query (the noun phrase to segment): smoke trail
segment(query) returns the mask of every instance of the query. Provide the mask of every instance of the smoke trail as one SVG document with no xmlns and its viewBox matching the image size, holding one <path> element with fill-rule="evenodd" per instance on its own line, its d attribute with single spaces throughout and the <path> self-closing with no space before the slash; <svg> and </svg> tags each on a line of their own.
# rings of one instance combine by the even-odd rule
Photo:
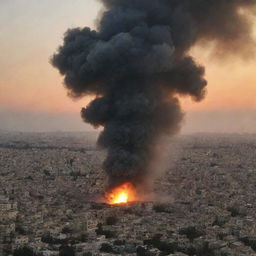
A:
<svg viewBox="0 0 256 256">
<path fill-rule="evenodd" d="M 65 35 L 64 42 L 52 59 L 52 63 L 65 77 L 64 81 L 70 97 L 81 97 L 87 95 L 95 95 L 95 99 L 85 108 L 81 112 L 83 120 L 97 127 L 103 125 L 104 129 L 98 140 L 98 144 L 107 150 L 107 156 L 103 165 L 109 177 L 110 186 L 129 181 L 140 184 L 145 178 L 154 155 L 154 146 L 162 135 L 173 135 L 179 130 L 183 115 L 177 97 L 181 95 L 187 95 L 198 101 L 204 98 L 207 83 L 204 78 L 204 68 L 198 65 L 189 54 L 189 49 L 194 45 L 201 42 L 214 42 L 216 50 L 233 54 L 239 53 L 244 54 L 253 44 L 251 33 L 252 25 L 246 13 L 251 12 L 256 5 L 255 0 L 102 0 L 105 10 L 98 25 L 97 32 L 87 28 L 79 28 L 68 30 Z"/>
</svg>

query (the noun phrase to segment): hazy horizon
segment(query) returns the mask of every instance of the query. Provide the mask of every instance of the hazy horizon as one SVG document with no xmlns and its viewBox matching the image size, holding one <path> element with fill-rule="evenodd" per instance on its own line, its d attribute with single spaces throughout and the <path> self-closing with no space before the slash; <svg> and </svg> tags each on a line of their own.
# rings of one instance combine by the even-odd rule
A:
<svg viewBox="0 0 256 256">
<path fill-rule="evenodd" d="M 94 131 L 98 132 L 102 129 L 95 129 L 88 124 L 84 123 L 78 113 L 48 113 L 40 111 L 36 112 L 21 111 L 6 109 L 0 109 L 0 116 L 1 124 L 0 131 L 21 132 L 83 132 Z M 197 133 L 256 133 L 256 111 L 239 110 L 241 111 L 190 111 L 186 113 L 180 133 L 184 134 Z"/>
</svg>

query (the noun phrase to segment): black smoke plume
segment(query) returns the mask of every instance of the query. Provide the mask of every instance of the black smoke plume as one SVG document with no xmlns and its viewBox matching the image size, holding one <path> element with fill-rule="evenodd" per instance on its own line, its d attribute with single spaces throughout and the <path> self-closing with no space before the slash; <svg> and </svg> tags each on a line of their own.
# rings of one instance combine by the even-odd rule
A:
<svg viewBox="0 0 256 256">
<path fill-rule="evenodd" d="M 101 0 L 105 9 L 95 31 L 87 27 L 71 29 L 65 33 L 64 42 L 52 59 L 52 63 L 65 78 L 64 82 L 70 97 L 81 97 L 87 95 L 94 95 L 95 99 L 85 108 L 81 112 L 83 120 L 97 127 L 105 127 L 98 140 L 98 144 L 108 151 L 103 166 L 109 177 L 110 187 L 128 181 L 141 185 L 148 174 L 149 167 L 154 156 L 155 145 L 162 136 L 175 134 L 179 130 L 183 115 L 177 97 L 181 95 L 187 95 L 198 101 L 204 98 L 207 83 L 204 77 L 204 68 L 196 63 L 189 53 L 190 48 L 196 44 L 210 42 L 214 44 L 216 52 L 233 54 L 244 53 L 253 45 L 252 32 L 252 25 L 248 14 L 252 14 L 256 4 L 256 0 Z"/>
</svg>

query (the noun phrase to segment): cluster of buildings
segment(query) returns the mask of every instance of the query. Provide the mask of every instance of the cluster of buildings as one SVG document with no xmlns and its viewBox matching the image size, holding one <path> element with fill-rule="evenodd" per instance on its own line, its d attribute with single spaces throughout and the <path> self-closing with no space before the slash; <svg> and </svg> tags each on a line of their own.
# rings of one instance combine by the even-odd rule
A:
<svg viewBox="0 0 256 256">
<path fill-rule="evenodd" d="M 95 137 L 84 134 L 0 134 L 0 255 L 6 256 L 13 255 L 14 251 L 25 246 L 31 248 L 36 255 L 50 256 L 61 255 L 62 250 L 68 247 L 76 256 L 97 255 L 205 255 L 219 256 L 228 255 L 236 256 L 256 255 L 256 194 L 254 193 L 256 181 L 256 158 L 254 158 L 256 137 L 252 135 L 234 136 L 219 135 L 214 137 L 203 135 L 183 136 L 170 141 L 170 164 L 165 173 L 154 181 L 154 193 L 145 201 L 113 206 L 105 204 L 103 196 L 107 178 L 101 168 L 101 162 L 105 155 L 94 146 Z"/>
<path fill-rule="evenodd" d="M 5 246 L 10 245 L 15 235 L 16 221 L 18 212 L 17 209 L 17 204 L 15 201 L 11 200 L 4 194 L 0 194 L 0 255 L 3 254 L 3 250 L 5 249 Z"/>
</svg>

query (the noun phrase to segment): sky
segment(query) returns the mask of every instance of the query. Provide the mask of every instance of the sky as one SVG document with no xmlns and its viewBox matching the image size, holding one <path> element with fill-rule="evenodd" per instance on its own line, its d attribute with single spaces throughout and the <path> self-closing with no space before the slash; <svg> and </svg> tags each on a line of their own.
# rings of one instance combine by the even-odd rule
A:
<svg viewBox="0 0 256 256">
<path fill-rule="evenodd" d="M 90 126 L 82 123 L 80 116 L 80 109 L 87 105 L 91 98 L 85 98 L 75 101 L 67 97 L 67 93 L 62 84 L 62 79 L 57 70 L 53 68 L 49 62 L 51 56 L 62 42 L 64 32 L 69 28 L 89 26 L 94 28 L 101 6 L 98 0 L 93 0 L 10 0 L 0 0 L 0 7 L 0 130 L 21 131 L 76 131 L 91 130 Z M 208 81 L 208 88 L 207 95 L 204 101 L 196 103 L 187 98 L 180 99 L 186 115 L 182 132 L 256 132 L 256 74 L 255 69 L 256 57 L 241 60 L 233 57 L 223 60 L 218 59 L 212 55 L 207 47 L 203 48 L 196 47 L 191 52 L 195 59 L 206 67 L 206 77 Z"/>
</svg>

